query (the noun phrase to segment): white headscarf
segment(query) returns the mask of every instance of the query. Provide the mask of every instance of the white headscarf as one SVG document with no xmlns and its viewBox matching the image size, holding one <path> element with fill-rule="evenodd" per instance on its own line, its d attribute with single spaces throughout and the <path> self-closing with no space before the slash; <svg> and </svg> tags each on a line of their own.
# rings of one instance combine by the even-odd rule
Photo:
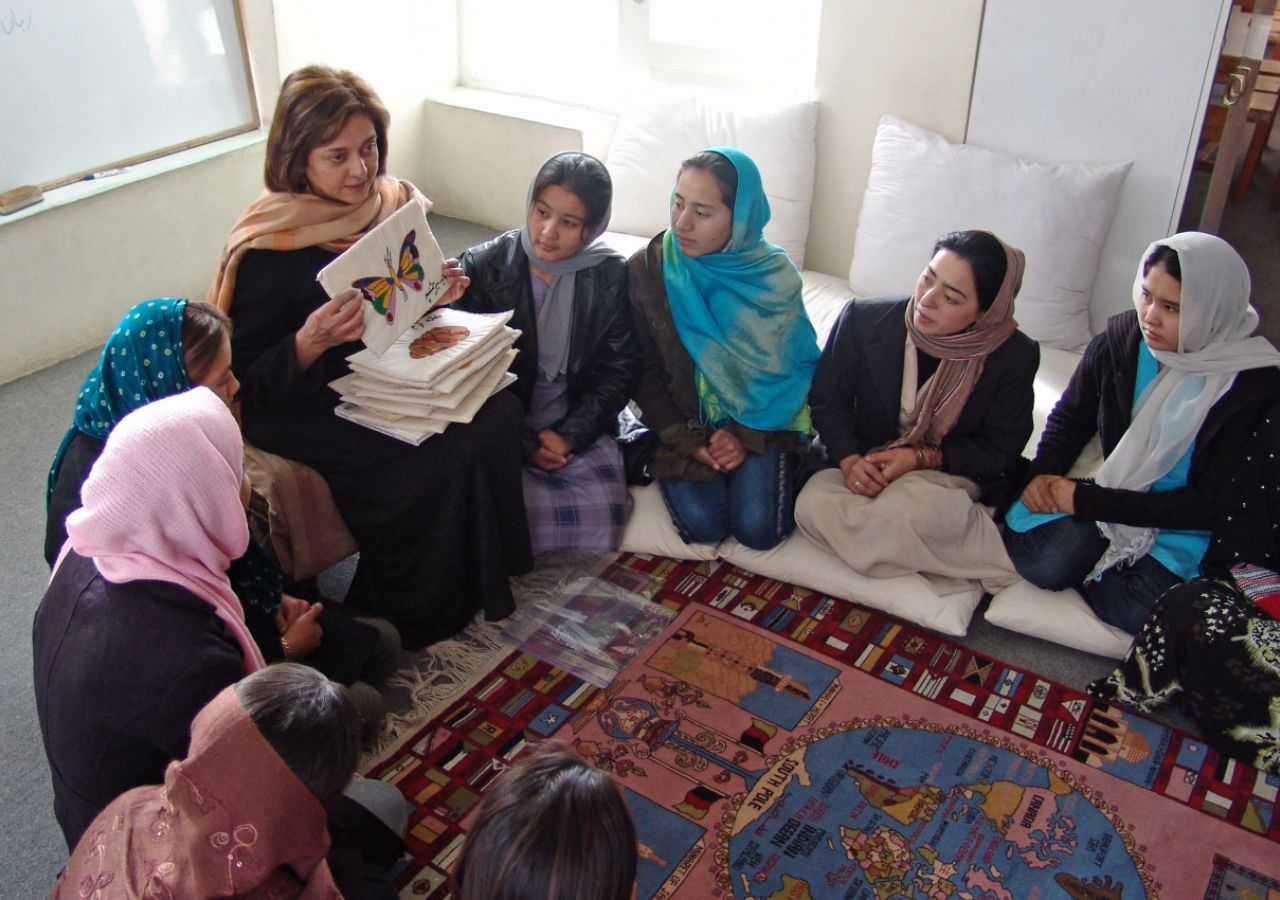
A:
<svg viewBox="0 0 1280 900">
<path fill-rule="evenodd" d="M 1280 354 L 1261 336 L 1250 337 L 1259 322 L 1258 314 L 1249 303 L 1252 282 L 1245 262 L 1225 241 L 1213 235 L 1188 231 L 1152 243 L 1143 254 L 1134 283 L 1134 301 L 1137 306 L 1141 294 L 1145 260 L 1161 245 L 1177 251 L 1181 272 L 1181 301 L 1177 352 L 1151 350 L 1163 368 L 1137 399 L 1131 424 L 1097 475 L 1098 486 L 1143 491 L 1170 471 L 1192 446 L 1212 406 L 1231 389 L 1238 371 L 1280 365 Z M 1096 577 L 1119 562 L 1141 558 L 1154 544 L 1157 529 L 1098 522 L 1101 533 L 1112 542 L 1089 577 Z"/>
</svg>

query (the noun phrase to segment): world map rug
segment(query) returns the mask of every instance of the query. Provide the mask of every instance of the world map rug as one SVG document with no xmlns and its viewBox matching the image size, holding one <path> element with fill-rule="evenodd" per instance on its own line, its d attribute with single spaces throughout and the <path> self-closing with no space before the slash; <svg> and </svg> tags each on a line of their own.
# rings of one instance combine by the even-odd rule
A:
<svg viewBox="0 0 1280 900">
<path fill-rule="evenodd" d="M 443 900 L 472 806 L 528 744 L 550 736 L 565 741 L 622 784 L 640 840 L 638 898 L 918 900 L 1131 900 L 1135 898 L 1280 898 L 1280 818 L 1274 815 L 1280 779 L 1225 758 L 1187 735 L 1024 670 L 990 659 L 880 613 L 714 561 L 693 563 L 623 553 L 613 565 L 646 572 L 663 581 L 655 600 L 680 612 L 665 631 L 604 690 L 522 652 L 513 652 L 446 709 L 387 754 L 368 774 L 397 785 L 414 808 L 407 840 L 411 857 L 395 881 L 403 899 Z"/>
</svg>

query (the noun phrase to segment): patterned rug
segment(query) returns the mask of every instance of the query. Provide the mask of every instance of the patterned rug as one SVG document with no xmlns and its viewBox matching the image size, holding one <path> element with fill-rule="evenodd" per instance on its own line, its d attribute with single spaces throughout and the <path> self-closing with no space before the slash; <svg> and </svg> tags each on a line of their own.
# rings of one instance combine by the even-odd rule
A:
<svg viewBox="0 0 1280 900">
<path fill-rule="evenodd" d="M 1280 780 L 1228 759 L 1173 729 L 964 648 L 890 617 L 718 562 L 694 563 L 624 554 L 613 564 L 647 572 L 664 582 L 657 600 L 681 613 L 644 654 L 603 691 L 521 652 L 510 653 L 465 694 L 387 753 L 369 774 L 397 785 L 415 808 L 407 841 L 413 858 L 395 881 L 403 897 L 443 900 L 469 809 L 527 744 L 551 735 L 568 742 L 623 784 L 642 842 L 638 897 L 884 900 L 896 897 L 971 900 L 1182 898 L 1280 898 L 1280 818 L 1274 814 Z"/>
</svg>

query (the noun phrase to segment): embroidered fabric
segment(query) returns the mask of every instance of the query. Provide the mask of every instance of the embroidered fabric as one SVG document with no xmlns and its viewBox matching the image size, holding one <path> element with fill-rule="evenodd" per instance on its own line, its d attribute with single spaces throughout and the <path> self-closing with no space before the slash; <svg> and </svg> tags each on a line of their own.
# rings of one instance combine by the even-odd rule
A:
<svg viewBox="0 0 1280 900">
<path fill-rule="evenodd" d="M 234 687 L 227 687 L 194 719 L 189 757 L 168 767 L 164 784 L 133 789 L 115 800 L 96 818 L 79 843 L 50 895 L 51 900 L 102 900 L 107 897 L 146 900 L 240 896 L 342 900 L 324 860 L 330 846 L 324 809 L 261 735 L 236 696 Z"/>
</svg>

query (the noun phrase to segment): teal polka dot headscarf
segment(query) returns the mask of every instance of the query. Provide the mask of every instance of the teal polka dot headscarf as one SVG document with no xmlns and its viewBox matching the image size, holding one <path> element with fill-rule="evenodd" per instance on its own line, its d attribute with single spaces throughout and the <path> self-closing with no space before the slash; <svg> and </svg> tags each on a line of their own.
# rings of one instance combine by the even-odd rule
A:
<svg viewBox="0 0 1280 900">
<path fill-rule="evenodd" d="M 106 342 L 98 364 L 87 376 L 78 395 L 72 428 L 66 434 L 52 464 L 48 481 L 48 496 L 52 495 L 56 474 L 67 447 L 77 431 L 104 441 L 117 423 L 129 413 L 155 400 L 187 390 L 190 385 L 185 367 L 182 334 L 183 317 L 187 300 L 183 298 L 156 298 L 139 303 L 127 312 Z"/>
</svg>

